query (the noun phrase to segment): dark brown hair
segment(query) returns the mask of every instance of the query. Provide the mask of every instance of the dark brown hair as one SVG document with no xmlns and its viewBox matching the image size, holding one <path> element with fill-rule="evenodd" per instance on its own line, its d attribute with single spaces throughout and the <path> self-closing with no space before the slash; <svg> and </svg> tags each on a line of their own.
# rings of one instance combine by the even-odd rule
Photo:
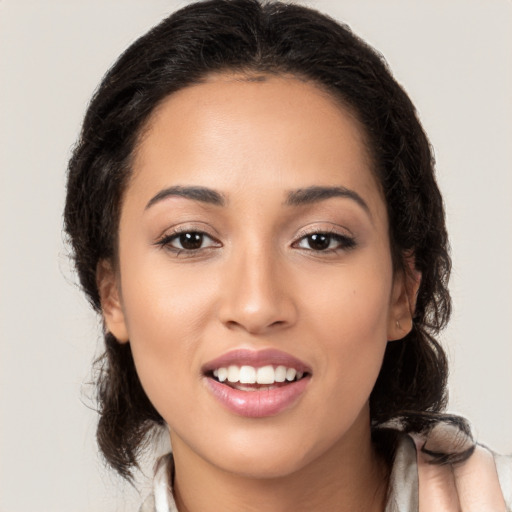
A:
<svg viewBox="0 0 512 512">
<path fill-rule="evenodd" d="M 123 193 L 131 172 L 131 160 L 141 130 L 156 107 L 169 94 L 202 80 L 208 74 L 227 70 L 245 73 L 290 74 L 320 85 L 352 110 L 364 127 L 374 164 L 374 171 L 381 185 L 388 210 L 392 252 L 395 268 L 407 271 L 406 256 L 414 253 L 416 270 L 422 275 L 411 332 L 401 341 L 388 343 L 381 371 L 370 398 L 371 420 L 376 438 L 381 427 L 391 420 L 399 422 L 403 431 L 427 431 L 439 417 L 446 403 L 447 358 L 434 336 L 445 326 L 450 314 L 450 298 L 447 289 L 450 267 L 442 199 L 435 180 L 433 158 L 429 144 L 409 97 L 393 78 L 382 57 L 343 25 L 315 11 L 298 5 L 252 0 L 210 0 L 189 5 L 168 17 L 127 49 L 103 79 L 88 108 L 80 137 L 69 164 L 65 223 L 81 284 L 94 308 L 101 312 L 96 276 L 97 263 L 104 258 L 116 264 L 117 232 Z M 98 378 L 99 423 L 97 434 L 100 447 L 108 462 L 124 476 L 130 477 L 140 449 L 154 427 L 165 423 L 145 394 L 136 373 L 129 344 L 119 344 L 110 333 L 105 333 L 106 350 Z M 456 418 L 446 417 L 466 430 L 466 423 Z"/>
</svg>

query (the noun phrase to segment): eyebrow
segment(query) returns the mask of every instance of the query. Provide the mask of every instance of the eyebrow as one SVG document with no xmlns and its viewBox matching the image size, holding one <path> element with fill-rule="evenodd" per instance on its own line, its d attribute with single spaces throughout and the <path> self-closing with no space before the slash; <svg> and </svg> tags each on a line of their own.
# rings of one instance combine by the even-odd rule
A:
<svg viewBox="0 0 512 512">
<path fill-rule="evenodd" d="M 220 193 L 210 188 L 198 186 L 173 186 L 162 190 L 155 195 L 147 204 L 145 208 L 146 210 L 155 204 L 169 197 L 182 197 L 201 202 L 218 206 L 224 206 L 226 202 L 224 196 Z"/>
<path fill-rule="evenodd" d="M 359 194 L 352 190 L 341 186 L 330 187 L 318 186 L 313 186 L 305 188 L 297 189 L 289 192 L 284 205 L 291 206 L 300 206 L 315 203 L 337 197 L 352 199 L 367 212 L 371 218 L 371 213 L 367 204 Z M 155 204 L 169 197 L 181 197 L 217 206 L 226 206 L 226 200 L 223 194 L 210 188 L 199 186 L 173 186 L 162 190 L 155 195 L 147 204 L 145 208 L 146 210 Z"/>
<path fill-rule="evenodd" d="M 312 186 L 305 188 L 296 190 L 289 192 L 285 204 L 291 206 L 297 206 L 315 203 L 336 197 L 352 199 L 368 213 L 371 218 L 371 213 L 368 205 L 358 193 L 350 189 L 340 186 L 332 187 Z"/>
</svg>

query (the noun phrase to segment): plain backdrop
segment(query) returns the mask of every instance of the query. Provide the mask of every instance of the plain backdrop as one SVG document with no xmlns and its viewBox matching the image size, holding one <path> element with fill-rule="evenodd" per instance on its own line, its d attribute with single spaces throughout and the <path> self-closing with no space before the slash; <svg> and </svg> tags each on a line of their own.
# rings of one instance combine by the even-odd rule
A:
<svg viewBox="0 0 512 512">
<path fill-rule="evenodd" d="M 155 0 L 0 0 L 0 459 L 0 512 L 78 512 L 135 511 L 141 496 L 102 467 L 94 441 L 96 415 L 91 409 L 90 365 L 98 346 L 100 327 L 76 285 L 61 231 L 66 165 L 88 101 L 102 75 L 127 45 L 172 11 L 188 2 Z M 404 85 L 416 105 L 435 150 L 439 181 L 446 203 L 454 266 L 451 288 L 454 300 L 453 320 L 443 337 L 452 364 L 450 409 L 471 419 L 477 438 L 501 452 L 512 452 L 512 75 L 512 4 L 510 0 L 317 0 L 308 4 L 344 21 L 385 55 L 398 81 Z"/>
</svg>

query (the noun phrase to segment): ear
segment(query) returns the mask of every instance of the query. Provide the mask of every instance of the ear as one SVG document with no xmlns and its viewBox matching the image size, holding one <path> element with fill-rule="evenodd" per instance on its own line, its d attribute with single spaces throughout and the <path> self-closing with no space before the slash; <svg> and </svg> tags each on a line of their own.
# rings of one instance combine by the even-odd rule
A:
<svg viewBox="0 0 512 512">
<path fill-rule="evenodd" d="M 117 276 L 110 262 L 106 260 L 102 260 L 97 264 L 96 275 L 96 281 L 100 297 L 102 313 L 105 325 L 108 331 L 121 343 L 127 343 L 129 338 L 124 313 L 122 306 Z"/>
<path fill-rule="evenodd" d="M 412 329 L 412 320 L 414 315 L 418 290 L 421 282 L 421 273 L 415 267 L 415 262 L 413 254 L 405 257 L 406 268 L 395 271 L 388 321 L 388 340 L 392 341 L 401 339 L 407 335 Z"/>
</svg>

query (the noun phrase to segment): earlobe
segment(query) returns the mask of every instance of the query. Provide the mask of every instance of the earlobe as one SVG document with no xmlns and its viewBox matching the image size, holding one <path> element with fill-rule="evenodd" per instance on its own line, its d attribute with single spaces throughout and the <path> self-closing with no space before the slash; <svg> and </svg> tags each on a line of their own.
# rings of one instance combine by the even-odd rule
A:
<svg viewBox="0 0 512 512">
<path fill-rule="evenodd" d="M 96 275 L 96 280 L 101 303 L 102 313 L 106 328 L 121 343 L 127 343 L 129 338 L 126 325 L 124 312 L 122 306 L 117 276 L 110 262 L 106 260 L 102 260 L 97 264 Z"/>
<path fill-rule="evenodd" d="M 413 325 L 412 320 L 415 312 L 417 295 L 421 280 L 421 273 L 415 268 L 413 256 L 406 258 L 407 269 L 396 273 L 393 284 L 392 299 L 388 321 L 388 340 L 393 341 L 403 339 L 412 329 Z"/>
</svg>

